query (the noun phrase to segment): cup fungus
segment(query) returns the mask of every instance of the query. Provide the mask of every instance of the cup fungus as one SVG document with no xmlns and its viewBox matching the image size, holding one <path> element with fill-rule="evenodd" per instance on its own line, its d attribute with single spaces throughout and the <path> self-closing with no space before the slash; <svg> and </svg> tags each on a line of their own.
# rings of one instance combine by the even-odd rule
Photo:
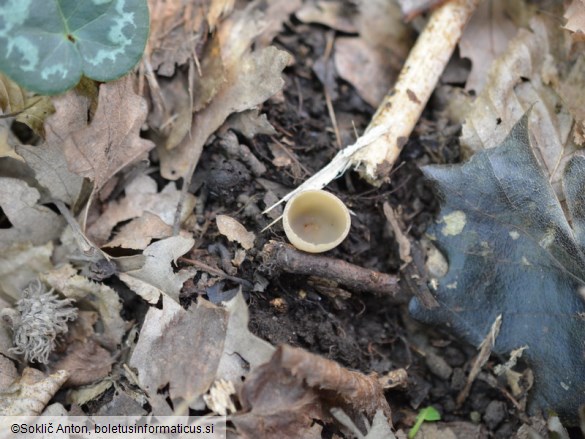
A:
<svg viewBox="0 0 585 439">
<path fill-rule="evenodd" d="M 343 202 L 333 194 L 322 190 L 308 190 L 299 193 L 290 199 L 285 208 L 283 215 L 283 226 L 288 239 L 298 249 L 312 253 L 318 253 L 328 251 L 341 243 L 349 233 L 351 222 L 349 211 Z"/>
</svg>

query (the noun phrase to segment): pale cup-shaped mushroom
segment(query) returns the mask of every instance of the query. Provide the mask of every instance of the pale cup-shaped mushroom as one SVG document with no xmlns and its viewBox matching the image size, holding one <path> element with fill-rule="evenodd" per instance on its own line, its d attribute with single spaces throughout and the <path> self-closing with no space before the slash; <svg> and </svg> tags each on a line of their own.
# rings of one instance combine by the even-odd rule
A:
<svg viewBox="0 0 585 439">
<path fill-rule="evenodd" d="M 286 235 L 290 242 L 298 249 L 312 253 L 318 253 L 328 251 L 341 243 L 349 233 L 351 222 L 349 211 L 343 202 L 333 194 L 322 190 L 307 190 L 294 195 L 286 205 L 283 215 L 283 224 Z"/>
</svg>

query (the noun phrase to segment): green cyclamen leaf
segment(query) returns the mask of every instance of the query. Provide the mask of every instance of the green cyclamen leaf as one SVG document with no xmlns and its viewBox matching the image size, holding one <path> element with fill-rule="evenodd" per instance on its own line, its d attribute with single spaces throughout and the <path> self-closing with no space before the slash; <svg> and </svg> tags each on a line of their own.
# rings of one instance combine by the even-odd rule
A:
<svg viewBox="0 0 585 439">
<path fill-rule="evenodd" d="M 149 15 L 146 0 L 0 0 L 0 69 L 12 79 L 24 87 L 41 94 L 57 94 L 75 86 L 83 74 L 97 81 L 108 81 L 120 77 L 132 68 L 141 58 L 149 33 Z"/>
<path fill-rule="evenodd" d="M 515 126 L 500 146 L 476 153 L 469 162 L 459 165 L 425 167 L 424 172 L 433 183 L 441 199 L 442 208 L 439 221 L 427 231 L 448 259 L 449 269 L 446 275 L 439 279 L 435 294 L 440 306 L 428 310 L 415 298 L 409 307 L 414 317 L 426 322 L 450 327 L 454 333 L 477 347 L 485 337 L 497 316 L 502 314 L 502 325 L 493 350 L 505 359 L 512 350 L 526 346 L 522 358 L 533 370 L 535 381 L 531 396 L 531 409 L 555 410 L 564 422 L 576 424 L 578 408 L 585 402 L 585 157 L 576 154 L 567 165 L 563 178 L 566 209 L 561 204 L 532 151 L 525 115 Z"/>
</svg>

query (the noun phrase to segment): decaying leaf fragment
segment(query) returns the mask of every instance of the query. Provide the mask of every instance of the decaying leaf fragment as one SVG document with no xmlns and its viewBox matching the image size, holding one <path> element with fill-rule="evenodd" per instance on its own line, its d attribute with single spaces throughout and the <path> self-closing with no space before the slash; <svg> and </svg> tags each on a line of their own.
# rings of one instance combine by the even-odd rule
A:
<svg viewBox="0 0 585 439">
<path fill-rule="evenodd" d="M 449 326 L 460 337 L 476 346 L 483 340 L 498 315 L 502 314 L 502 325 L 492 351 L 503 355 L 526 344 L 523 357 L 534 372 L 535 380 L 530 405 L 532 409 L 554 410 L 569 424 L 577 422 L 577 408 L 585 402 L 585 318 L 585 300 L 580 292 L 585 282 L 585 157 L 574 156 L 565 167 L 563 186 L 570 218 L 566 217 L 558 198 L 534 155 L 528 132 L 528 115 L 524 115 L 500 146 L 478 152 L 464 165 L 426 167 L 423 172 L 433 182 L 442 201 L 442 208 L 439 220 L 428 232 L 449 260 L 449 270 L 445 276 L 436 280 L 436 297 L 441 306 L 430 311 L 414 298 L 409 307 L 415 318 L 430 323 Z M 443 220 L 455 212 L 465 213 L 465 223 L 454 233 L 445 232 Z"/>
<path fill-rule="evenodd" d="M 46 405 L 67 379 L 68 375 L 66 371 L 59 371 L 48 376 L 38 370 L 30 368 L 25 368 L 21 377 L 16 381 L 12 385 L 0 392 L 0 416 L 23 416 L 38 415 L 42 412 Z M 4 427 L 1 422 L 0 427 Z"/>
<path fill-rule="evenodd" d="M 270 361 L 258 367 L 248 376 L 240 393 L 240 399 L 244 412 L 233 417 L 233 421 L 243 437 L 272 438 L 276 432 L 286 437 L 305 437 L 299 433 L 309 431 L 314 419 L 330 420 L 326 407 L 344 407 L 353 412 L 363 413 L 373 417 L 378 409 L 382 410 L 386 416 L 390 417 L 390 409 L 384 396 L 382 388 L 375 374 L 365 375 L 359 372 L 347 370 L 335 362 L 300 349 L 284 345 L 277 348 Z"/>
<path fill-rule="evenodd" d="M 218 215 L 216 218 L 217 226 L 221 234 L 225 236 L 231 241 L 235 241 L 241 244 L 244 249 L 248 250 L 252 248 L 254 243 L 255 237 L 254 233 L 248 232 L 244 226 L 232 217 L 225 215 Z"/>
</svg>

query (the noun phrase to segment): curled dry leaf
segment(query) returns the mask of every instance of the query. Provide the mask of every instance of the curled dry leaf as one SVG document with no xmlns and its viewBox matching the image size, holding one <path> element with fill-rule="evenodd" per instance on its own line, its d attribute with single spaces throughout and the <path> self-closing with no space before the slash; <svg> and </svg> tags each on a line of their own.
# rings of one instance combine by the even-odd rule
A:
<svg viewBox="0 0 585 439">
<path fill-rule="evenodd" d="M 158 216 L 152 213 L 145 211 L 141 216 L 132 220 L 128 223 L 121 227 L 112 240 L 104 245 L 111 248 L 118 247 L 132 249 L 145 249 L 150 243 L 154 239 L 158 240 L 172 236 L 172 227 L 166 223 Z"/>
<path fill-rule="evenodd" d="M 23 89 L 17 84 L 5 75 L 0 72 L 0 111 L 4 114 L 16 115 L 15 120 L 25 124 L 41 137 L 45 137 L 45 132 L 43 127 L 46 117 L 52 113 L 54 109 L 49 96 L 35 96 Z"/>
<path fill-rule="evenodd" d="M 235 241 L 241 244 L 244 249 L 248 250 L 252 248 L 254 244 L 255 236 L 253 232 L 248 232 L 243 225 L 233 218 L 226 215 L 217 215 L 216 220 L 217 226 L 219 231 L 222 235 L 226 236 L 229 241 Z"/>
<path fill-rule="evenodd" d="M 233 417 L 233 422 L 243 437 L 270 438 L 275 430 L 284 436 L 298 437 L 312 426 L 314 419 L 328 420 L 329 416 L 326 411 L 326 407 L 334 406 L 347 408 L 346 412 L 363 413 L 372 418 L 378 409 L 382 410 L 386 416 L 390 417 L 390 410 L 382 388 L 375 374 L 367 375 L 343 368 L 339 364 L 303 350 L 284 345 L 277 348 L 270 361 L 254 369 L 247 378 L 240 393 L 242 412 Z"/>
<path fill-rule="evenodd" d="M 7 388 L 0 392 L 0 416 L 33 416 L 40 415 L 48 402 L 61 387 L 68 377 L 67 371 L 58 371 L 50 375 L 46 375 L 38 370 L 26 367 L 24 370 L 21 377 Z M 0 424 L 0 432 L 4 432 L 4 428 L 8 426 L 2 421 Z"/>
<path fill-rule="evenodd" d="M 146 118 L 147 112 L 147 106 L 145 100 L 134 91 L 134 76 L 130 74 L 122 78 L 112 82 L 102 84 L 99 91 L 98 104 L 95 116 L 89 125 L 73 133 L 65 140 L 63 147 L 69 167 L 74 172 L 93 181 L 94 185 L 94 191 L 98 191 L 110 178 L 124 167 L 143 156 L 155 146 L 152 142 L 140 137 L 140 129 Z"/>
</svg>

